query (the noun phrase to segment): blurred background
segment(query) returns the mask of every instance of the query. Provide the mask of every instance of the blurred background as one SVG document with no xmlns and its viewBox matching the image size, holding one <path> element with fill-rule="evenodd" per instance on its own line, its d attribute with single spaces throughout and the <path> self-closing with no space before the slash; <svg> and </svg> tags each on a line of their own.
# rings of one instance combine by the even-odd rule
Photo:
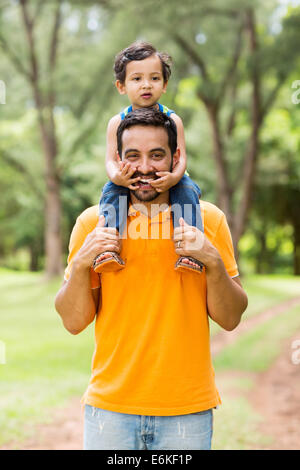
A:
<svg viewBox="0 0 300 470">
<path fill-rule="evenodd" d="M 230 407 L 219 413 L 222 433 L 216 437 L 215 448 L 247 448 L 263 445 L 263 438 L 249 442 L 249 426 L 256 426 L 250 406 L 243 393 L 255 390 L 257 375 L 272 367 L 285 346 L 291 354 L 292 337 L 300 331 L 299 304 L 289 304 L 300 296 L 300 132 L 300 64 L 298 47 L 300 40 L 300 0 L 245 1 L 191 0 L 126 0 L 61 1 L 51 0 L 0 0 L 0 352 L 0 388 L 0 444 L 23 441 L 27 435 L 34 435 L 34 424 L 49 418 L 49 410 L 82 393 L 88 380 L 93 343 L 92 330 L 88 328 L 80 337 L 71 337 L 63 329 L 53 306 L 55 294 L 61 283 L 68 251 L 68 240 L 77 216 L 86 208 L 98 203 L 101 189 L 107 180 L 104 163 L 106 126 L 110 118 L 128 105 L 126 97 L 120 96 L 114 86 L 113 66 L 115 55 L 137 39 L 149 41 L 160 51 L 167 51 L 173 58 L 172 74 L 162 103 L 175 110 L 184 122 L 189 174 L 202 188 L 202 198 L 218 205 L 225 213 L 229 222 L 243 283 L 249 296 L 249 308 L 245 317 L 257 320 L 235 343 L 219 352 L 216 361 L 217 374 L 226 371 L 249 371 L 248 377 L 224 377 L 221 382 L 229 402 L 238 403 L 230 395 L 231 388 L 240 391 L 241 403 L 232 425 L 227 419 Z M 269 308 L 274 317 L 280 304 L 283 309 L 270 324 L 258 321 Z M 212 337 L 222 334 L 212 324 Z M 293 364 L 293 373 L 299 374 L 299 366 Z M 235 436 L 233 441 L 225 440 L 229 433 Z M 249 348 L 257 355 L 249 357 Z M 273 436 L 265 442 L 277 442 Z"/>
</svg>

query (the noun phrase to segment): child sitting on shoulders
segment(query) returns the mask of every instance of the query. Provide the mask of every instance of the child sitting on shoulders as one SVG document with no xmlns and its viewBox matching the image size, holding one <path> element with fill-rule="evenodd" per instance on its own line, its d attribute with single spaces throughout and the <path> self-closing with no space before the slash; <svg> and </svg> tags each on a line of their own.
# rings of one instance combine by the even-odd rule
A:
<svg viewBox="0 0 300 470">
<path fill-rule="evenodd" d="M 106 220 L 106 226 L 116 227 L 121 235 L 126 223 L 129 201 L 129 190 L 137 190 L 139 178 L 132 178 L 135 170 L 120 160 L 117 150 L 117 140 L 116 136 L 118 127 L 125 115 L 138 108 L 155 107 L 172 118 L 176 124 L 177 130 L 178 147 L 180 151 L 179 161 L 172 172 L 164 172 L 156 173 L 156 179 L 151 180 L 151 185 L 159 192 L 169 191 L 170 202 L 171 206 L 179 205 L 182 209 L 181 214 L 172 213 L 174 228 L 179 226 L 179 217 L 184 214 L 185 221 L 203 231 L 199 199 L 201 192 L 200 188 L 185 174 L 187 163 L 183 124 L 181 118 L 173 111 L 158 102 L 166 91 L 171 71 L 169 55 L 157 51 L 151 44 L 144 42 L 135 42 L 116 56 L 114 67 L 117 89 L 121 95 L 127 95 L 131 104 L 124 110 L 110 119 L 107 130 L 106 168 L 110 181 L 104 186 L 100 202 L 100 215 L 104 215 Z M 125 267 L 125 263 L 116 252 L 105 252 L 99 254 L 94 261 L 94 270 L 99 273 L 119 270 Z M 188 257 L 180 257 L 174 267 L 180 271 L 187 269 L 202 273 L 203 266 L 199 261 Z M 120 196 L 125 196 L 127 203 L 125 207 L 119 207 Z M 113 205 L 115 212 L 112 217 L 108 209 L 109 205 Z M 188 213 L 184 210 L 184 206 L 192 208 Z"/>
</svg>

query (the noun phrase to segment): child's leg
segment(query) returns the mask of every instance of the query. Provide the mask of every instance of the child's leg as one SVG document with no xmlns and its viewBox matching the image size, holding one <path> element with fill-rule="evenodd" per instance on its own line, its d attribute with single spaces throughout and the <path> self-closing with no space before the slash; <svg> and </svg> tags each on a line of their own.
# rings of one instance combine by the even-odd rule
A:
<svg viewBox="0 0 300 470">
<path fill-rule="evenodd" d="M 187 224 L 196 227 L 203 232 L 204 232 L 201 214 L 199 198 L 201 195 L 201 191 L 197 184 L 192 181 L 187 175 L 184 175 L 182 179 L 175 186 L 170 189 L 170 200 L 172 211 L 173 222 L 174 228 L 179 226 L 179 218 L 182 216 Z M 203 269 L 203 264 L 199 261 L 191 257 L 185 256 L 187 257 L 182 256 L 176 261 L 175 269 L 184 272 L 186 269 L 201 273 Z"/>
<path fill-rule="evenodd" d="M 105 227 L 114 227 L 118 230 L 120 235 L 122 235 L 126 225 L 128 209 L 129 195 L 129 190 L 123 186 L 118 186 L 111 182 L 109 182 L 104 186 L 99 205 L 99 214 L 105 216 Z M 125 264 L 121 257 L 115 252 L 110 252 L 106 251 L 98 255 L 95 259 L 93 265 L 95 272 L 99 273 L 115 271 L 123 268 Z"/>
</svg>

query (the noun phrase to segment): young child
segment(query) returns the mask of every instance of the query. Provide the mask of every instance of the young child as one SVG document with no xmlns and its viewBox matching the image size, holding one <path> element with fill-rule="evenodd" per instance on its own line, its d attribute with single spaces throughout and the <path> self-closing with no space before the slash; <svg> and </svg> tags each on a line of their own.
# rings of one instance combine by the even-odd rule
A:
<svg viewBox="0 0 300 470">
<path fill-rule="evenodd" d="M 177 130 L 178 147 L 180 151 L 180 160 L 171 172 L 163 172 L 163 174 L 157 174 L 158 178 L 150 183 L 159 193 L 170 189 L 169 195 L 171 205 L 179 204 L 186 222 L 190 225 L 196 226 L 203 231 L 199 200 L 202 190 L 185 174 L 186 168 L 186 156 L 183 123 L 179 116 L 158 102 L 162 94 L 166 92 L 169 77 L 171 73 L 170 62 L 171 58 L 167 54 L 159 52 L 149 43 L 141 42 L 135 42 L 116 56 L 114 67 L 116 81 L 115 84 L 121 96 L 126 94 L 132 104 L 122 112 L 110 119 L 107 130 L 106 168 L 110 181 L 104 186 L 100 202 L 100 214 L 104 215 L 106 220 L 106 226 L 117 228 L 121 235 L 126 224 L 129 201 L 129 190 L 137 189 L 135 185 L 140 178 L 132 178 L 135 169 L 130 169 L 130 164 L 122 162 L 117 152 L 117 142 L 116 135 L 118 126 L 127 113 L 138 108 L 154 107 L 172 117 L 176 124 Z M 100 254 L 95 258 L 93 266 L 97 273 L 115 271 L 124 268 L 125 263 L 116 252 L 105 252 Z M 199 261 L 189 257 L 179 257 L 174 269 L 183 270 L 188 269 L 202 273 L 203 266 Z M 172 211 L 174 228 L 179 226 L 179 215 Z M 187 216 L 183 206 L 188 204 L 192 209 Z M 115 215 L 108 210 L 111 204 L 115 207 Z M 123 199 L 123 205 L 119 206 L 119 201 Z"/>
</svg>

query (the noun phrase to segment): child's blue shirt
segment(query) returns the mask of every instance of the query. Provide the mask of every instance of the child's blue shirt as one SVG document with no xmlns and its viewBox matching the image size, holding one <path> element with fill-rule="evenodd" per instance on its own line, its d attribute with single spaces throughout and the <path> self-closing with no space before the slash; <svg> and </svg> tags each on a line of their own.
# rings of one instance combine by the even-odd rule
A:
<svg viewBox="0 0 300 470">
<path fill-rule="evenodd" d="M 159 103 L 157 103 L 160 111 L 164 113 L 168 116 L 169 116 L 173 113 L 175 113 L 174 111 L 170 109 L 166 106 Z M 133 111 L 132 105 L 130 105 L 121 112 L 120 111 L 121 120 L 123 120 L 127 114 Z"/>
</svg>

